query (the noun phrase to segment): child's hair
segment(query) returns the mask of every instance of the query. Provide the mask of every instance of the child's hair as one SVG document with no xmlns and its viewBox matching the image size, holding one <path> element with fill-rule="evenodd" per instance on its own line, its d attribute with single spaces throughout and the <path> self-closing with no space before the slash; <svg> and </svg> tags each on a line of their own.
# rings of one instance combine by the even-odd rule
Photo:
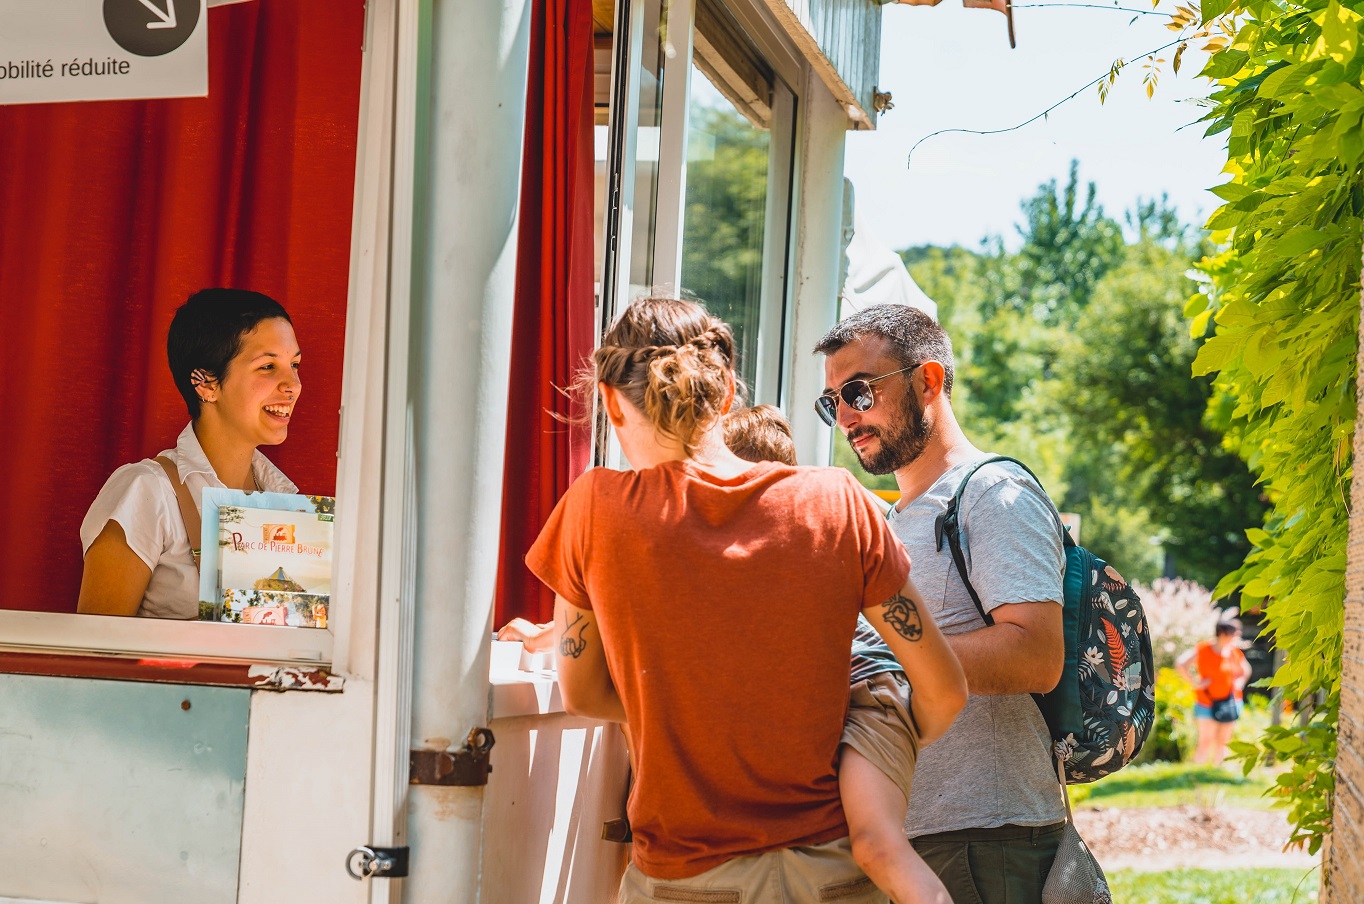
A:
<svg viewBox="0 0 1364 904">
<path fill-rule="evenodd" d="M 709 313 L 700 302 L 666 297 L 645 297 L 631 302 L 603 337 L 602 343 L 593 353 L 591 367 L 581 372 L 574 385 L 579 398 L 590 403 L 599 381 L 620 391 L 627 400 L 647 417 L 659 432 L 680 441 L 690 455 L 703 434 L 722 417 L 732 386 L 738 394 L 738 381 L 734 372 L 735 343 L 729 326 Z"/>
<path fill-rule="evenodd" d="M 748 462 L 775 461 L 789 465 L 796 465 L 795 449 L 790 425 L 777 408 L 770 404 L 734 410 L 726 416 L 724 422 L 724 433 L 725 443 L 734 454 Z"/>
<path fill-rule="evenodd" d="M 243 337 L 264 320 L 278 317 L 291 322 L 286 310 L 273 299 L 261 293 L 239 289 L 211 288 L 195 293 L 176 311 L 168 331 L 167 342 L 168 362 L 175 385 L 185 402 L 191 419 L 198 420 L 202 402 L 196 391 L 195 371 L 202 371 L 202 379 L 220 380 L 224 377 L 229 363 L 240 351 Z"/>
</svg>

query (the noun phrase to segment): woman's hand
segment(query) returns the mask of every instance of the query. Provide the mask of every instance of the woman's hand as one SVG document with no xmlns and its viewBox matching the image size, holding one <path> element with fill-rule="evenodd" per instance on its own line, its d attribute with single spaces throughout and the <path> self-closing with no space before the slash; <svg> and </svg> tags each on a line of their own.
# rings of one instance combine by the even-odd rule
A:
<svg viewBox="0 0 1364 904">
<path fill-rule="evenodd" d="M 540 624 L 532 623 L 526 619 L 517 617 L 513 619 L 496 633 L 496 639 L 500 641 L 522 641 L 526 651 L 533 653 L 543 652 L 551 649 L 553 642 L 552 623 Z"/>
</svg>

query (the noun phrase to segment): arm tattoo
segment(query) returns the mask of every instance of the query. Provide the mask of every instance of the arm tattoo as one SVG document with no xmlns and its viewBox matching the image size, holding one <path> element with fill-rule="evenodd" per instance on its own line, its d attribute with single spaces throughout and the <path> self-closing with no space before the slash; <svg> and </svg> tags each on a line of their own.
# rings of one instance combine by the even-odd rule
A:
<svg viewBox="0 0 1364 904">
<path fill-rule="evenodd" d="M 586 649 L 586 642 L 582 635 L 587 625 L 578 628 L 576 638 L 571 633 L 575 627 L 584 617 L 579 613 L 572 621 L 567 623 L 560 636 L 559 649 L 561 655 L 575 659 L 579 658 Z"/>
<path fill-rule="evenodd" d="M 922 621 L 916 604 L 910 599 L 898 593 L 889 600 L 881 604 L 885 620 L 896 632 L 907 640 L 913 642 L 920 640 L 923 635 Z"/>
</svg>

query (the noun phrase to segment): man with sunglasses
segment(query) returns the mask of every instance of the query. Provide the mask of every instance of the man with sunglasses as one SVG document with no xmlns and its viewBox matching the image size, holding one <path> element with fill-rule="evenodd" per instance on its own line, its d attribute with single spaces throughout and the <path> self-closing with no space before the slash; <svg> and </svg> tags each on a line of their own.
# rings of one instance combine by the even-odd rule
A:
<svg viewBox="0 0 1364 904">
<path fill-rule="evenodd" d="M 905 826 L 916 850 L 941 878 L 955 902 L 1038 902 L 1064 826 L 1064 802 L 1051 757 L 1049 732 L 1030 694 L 1050 691 L 1059 679 L 1063 665 L 1062 612 L 1064 560 L 1059 515 L 1041 487 L 1022 469 L 1010 463 L 987 463 L 970 479 L 959 514 L 969 577 L 995 624 L 985 625 L 946 547 L 937 541 L 936 522 L 972 465 L 986 456 L 965 437 L 952 409 L 953 357 L 949 337 L 931 317 L 906 305 L 872 305 L 836 325 L 814 349 L 825 357 L 825 388 L 815 406 L 824 423 L 838 427 L 868 473 L 895 475 L 901 499 L 888 514 L 893 529 L 909 551 L 913 578 L 966 673 L 970 695 L 966 706 L 947 733 L 919 754 Z"/>
</svg>

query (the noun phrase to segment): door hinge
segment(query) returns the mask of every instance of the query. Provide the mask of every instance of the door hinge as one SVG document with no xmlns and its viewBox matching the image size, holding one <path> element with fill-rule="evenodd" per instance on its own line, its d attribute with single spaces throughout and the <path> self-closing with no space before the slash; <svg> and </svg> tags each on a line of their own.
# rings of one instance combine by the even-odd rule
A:
<svg viewBox="0 0 1364 904">
<path fill-rule="evenodd" d="M 409 847 L 389 848 L 362 846 L 351 851 L 346 860 L 346 870 L 351 877 L 357 880 L 363 880 L 369 878 L 398 878 L 407 877 L 409 873 Z"/>
<path fill-rule="evenodd" d="M 495 742 L 494 734 L 488 728 L 476 727 L 469 732 L 465 746 L 455 751 L 410 750 L 409 783 L 420 785 L 466 786 L 480 786 L 488 784 L 488 775 L 492 770 L 489 753 Z"/>
</svg>

